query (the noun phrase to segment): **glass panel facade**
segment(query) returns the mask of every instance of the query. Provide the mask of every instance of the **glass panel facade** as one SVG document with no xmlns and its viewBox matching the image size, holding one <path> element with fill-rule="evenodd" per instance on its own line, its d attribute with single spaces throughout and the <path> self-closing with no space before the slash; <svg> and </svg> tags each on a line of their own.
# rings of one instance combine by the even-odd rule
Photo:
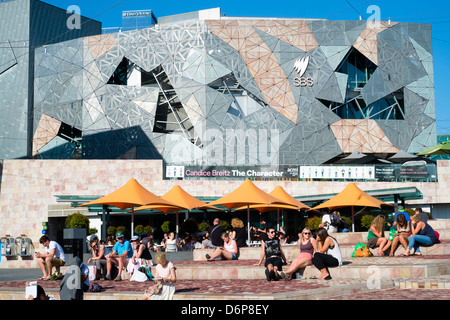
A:
<svg viewBox="0 0 450 320">
<path fill-rule="evenodd" d="M 377 66 L 363 55 L 357 50 L 353 48 L 349 52 L 346 57 L 336 71 L 349 75 L 347 85 L 347 89 L 363 88 L 372 75 L 376 71 Z"/>
</svg>

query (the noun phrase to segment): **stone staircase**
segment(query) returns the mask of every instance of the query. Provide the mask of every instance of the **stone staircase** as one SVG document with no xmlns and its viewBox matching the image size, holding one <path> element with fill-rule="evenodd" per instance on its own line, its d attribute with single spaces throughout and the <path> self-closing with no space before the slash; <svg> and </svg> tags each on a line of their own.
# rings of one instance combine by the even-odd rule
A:
<svg viewBox="0 0 450 320">
<path fill-rule="evenodd" d="M 351 257 L 356 244 L 360 242 L 366 243 L 367 232 L 343 233 L 335 233 L 331 234 L 339 243 L 344 262 L 341 267 L 329 269 L 333 279 L 350 280 L 362 280 L 379 279 L 383 280 L 438 277 L 450 275 L 450 220 L 431 220 L 430 224 L 440 235 L 441 243 L 428 247 L 421 247 L 422 257 L 398 257 L 405 250 L 401 246 L 397 249 L 395 257 L 371 257 L 365 258 Z M 203 280 L 238 279 L 242 280 L 255 279 L 265 279 L 265 267 L 253 265 L 259 261 L 261 251 L 260 247 L 248 247 L 240 249 L 239 260 L 229 261 L 218 261 L 210 262 L 206 261 L 205 254 L 212 254 L 213 249 L 196 249 L 190 252 L 192 259 L 177 259 L 182 252 L 168 254 L 168 260 L 173 262 L 177 269 L 177 277 L 181 280 Z M 298 254 L 298 245 L 284 245 L 282 248 L 288 261 L 292 261 Z M 320 273 L 314 266 L 310 266 L 305 269 L 303 276 L 307 278 L 318 277 Z M 60 268 L 63 274 L 68 266 Z M 127 274 L 123 278 L 128 279 Z"/>
<path fill-rule="evenodd" d="M 358 242 L 366 243 L 367 232 L 343 233 L 337 233 L 331 234 L 339 243 L 344 262 L 343 266 L 331 269 L 330 272 L 334 279 L 359 279 L 366 280 L 375 278 L 380 279 L 437 277 L 450 275 L 450 220 L 430 220 L 429 224 L 440 234 L 441 243 L 428 247 L 421 247 L 422 257 L 398 257 L 405 250 L 401 246 L 397 249 L 395 257 L 377 257 L 359 258 L 351 257 L 355 246 Z M 205 279 L 265 279 L 264 267 L 253 265 L 259 260 L 261 251 L 260 247 L 248 247 L 240 249 L 239 261 L 221 261 L 207 262 L 205 255 L 213 253 L 213 249 L 198 249 L 193 251 L 193 259 L 196 263 L 185 264 L 177 263 L 177 274 L 180 279 L 200 280 Z M 298 245 L 284 245 L 282 248 L 288 261 L 292 261 L 298 254 Z M 314 266 L 306 267 L 304 274 L 305 278 L 317 277 L 320 273 Z"/>
</svg>

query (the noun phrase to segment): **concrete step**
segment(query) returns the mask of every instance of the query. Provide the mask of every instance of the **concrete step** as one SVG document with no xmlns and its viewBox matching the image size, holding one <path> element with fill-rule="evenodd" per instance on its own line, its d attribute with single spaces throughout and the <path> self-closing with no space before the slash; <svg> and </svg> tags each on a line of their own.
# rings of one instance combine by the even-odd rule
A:
<svg viewBox="0 0 450 320">
<path fill-rule="evenodd" d="M 436 244 L 430 247 L 421 247 L 420 250 L 423 255 L 445 255 L 450 254 L 450 241 L 444 240 L 442 243 Z M 261 251 L 260 247 L 246 247 L 240 249 L 239 260 L 258 260 L 260 257 Z M 297 257 L 299 253 L 298 245 L 284 245 L 282 248 L 287 260 L 291 261 Z M 343 258 L 350 258 L 358 242 L 348 243 L 340 243 L 340 248 Z M 214 250 L 212 249 L 195 249 L 193 252 L 193 261 L 206 261 L 205 255 L 207 254 L 211 255 Z M 404 248 L 401 246 L 396 250 L 395 255 L 398 255 L 404 252 Z M 371 249 L 372 254 L 377 254 L 377 249 Z M 368 243 L 364 239 L 363 243 Z"/>
<path fill-rule="evenodd" d="M 346 233 L 330 233 L 330 235 L 334 237 L 338 242 L 339 243 L 355 243 L 362 242 L 364 243 L 367 239 L 368 232 L 348 232 Z M 434 228 L 434 230 L 438 232 L 441 240 L 450 239 L 450 228 L 448 229 L 444 229 Z M 389 231 L 385 231 L 385 236 L 389 235 Z"/>
<path fill-rule="evenodd" d="M 341 267 L 330 268 L 330 273 L 334 279 L 356 279 L 374 281 L 398 278 L 423 278 L 450 275 L 450 256 L 447 256 L 442 259 L 429 259 L 414 257 L 396 258 L 382 257 L 356 258 L 346 259 Z M 177 270 L 177 277 L 181 280 L 210 280 L 214 279 L 218 280 L 225 279 L 265 279 L 265 270 L 264 266 L 254 266 L 257 260 L 244 264 L 233 261 L 196 262 L 196 264 L 181 262 L 176 264 Z M 303 273 L 306 278 L 317 277 L 321 274 L 314 266 L 308 266 Z M 287 270 L 288 266 L 284 266 L 283 269 Z"/>
</svg>

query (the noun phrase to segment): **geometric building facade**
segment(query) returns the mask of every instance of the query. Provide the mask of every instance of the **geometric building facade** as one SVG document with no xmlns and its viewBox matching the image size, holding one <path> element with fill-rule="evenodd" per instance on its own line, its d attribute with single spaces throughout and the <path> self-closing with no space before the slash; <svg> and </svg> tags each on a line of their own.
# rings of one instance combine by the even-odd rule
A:
<svg viewBox="0 0 450 320">
<path fill-rule="evenodd" d="M 177 164 L 217 165 L 321 164 L 356 150 L 386 157 L 402 150 L 414 153 L 436 144 L 436 130 L 431 29 L 429 24 L 291 19 L 259 19 L 224 17 L 218 8 L 176 16 L 158 18 L 158 24 L 145 29 L 109 34 L 88 36 L 43 46 L 35 50 L 34 79 L 33 158 L 128 159 L 163 159 L 166 163 Z"/>
<path fill-rule="evenodd" d="M 7 1 L 0 1 L 0 110 L 1 114 L 0 121 L 0 159 L 31 158 L 32 154 L 32 139 L 35 129 L 33 125 L 35 56 L 34 52 L 35 48 L 72 39 L 98 34 L 101 30 L 101 23 L 79 15 L 75 16 L 72 12 L 45 3 L 37 0 L 21 0 Z M 43 72 L 38 67 L 37 72 Z M 58 59 L 57 52 L 54 59 Z"/>
</svg>

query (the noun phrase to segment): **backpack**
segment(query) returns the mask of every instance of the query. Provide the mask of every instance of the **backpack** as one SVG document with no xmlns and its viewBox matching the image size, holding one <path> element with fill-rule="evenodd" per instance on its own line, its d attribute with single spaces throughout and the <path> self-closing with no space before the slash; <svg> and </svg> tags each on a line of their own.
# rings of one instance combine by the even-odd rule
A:
<svg viewBox="0 0 450 320">
<path fill-rule="evenodd" d="M 89 292 L 99 292 L 103 291 L 103 288 L 98 284 L 94 282 L 90 285 Z"/>
<path fill-rule="evenodd" d="M 340 226 L 341 221 L 340 220 L 339 216 L 336 214 L 330 214 L 330 218 L 331 226 L 335 226 L 336 227 Z"/>
<path fill-rule="evenodd" d="M 436 235 L 436 242 L 434 243 L 441 243 L 440 238 L 440 234 L 436 231 L 434 229 L 434 231 Z"/>
</svg>

